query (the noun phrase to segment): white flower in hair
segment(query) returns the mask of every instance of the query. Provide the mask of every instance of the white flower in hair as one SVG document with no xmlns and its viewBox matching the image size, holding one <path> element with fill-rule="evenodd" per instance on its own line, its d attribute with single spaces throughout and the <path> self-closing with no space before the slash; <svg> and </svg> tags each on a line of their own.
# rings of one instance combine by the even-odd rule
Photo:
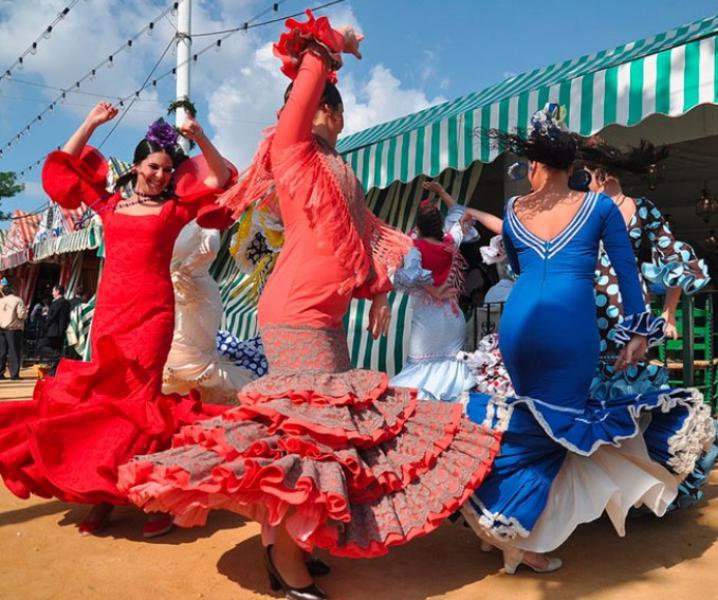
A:
<svg viewBox="0 0 718 600">
<path fill-rule="evenodd" d="M 550 137 L 550 138 L 557 137 L 563 132 L 567 131 L 564 121 L 566 116 L 566 108 L 556 103 L 547 103 L 543 109 L 538 111 L 532 116 L 530 121 L 534 134 Z"/>
</svg>

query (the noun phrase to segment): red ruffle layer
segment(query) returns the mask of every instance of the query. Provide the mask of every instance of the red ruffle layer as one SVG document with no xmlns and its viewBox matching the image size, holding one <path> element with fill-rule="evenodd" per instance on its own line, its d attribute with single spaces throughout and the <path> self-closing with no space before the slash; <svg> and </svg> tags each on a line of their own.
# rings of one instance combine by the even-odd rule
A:
<svg viewBox="0 0 718 600">
<path fill-rule="evenodd" d="M 308 18 L 307 22 L 301 22 L 291 18 L 285 22 L 288 31 L 282 33 L 279 40 L 273 47 L 273 54 L 282 61 L 281 71 L 292 80 L 296 78 L 299 68 L 301 56 L 311 41 L 315 41 L 323 45 L 332 53 L 340 54 L 344 46 L 344 37 L 342 33 L 333 29 L 327 17 L 323 16 L 316 19 L 311 10 L 307 9 L 306 14 Z M 330 80 L 336 82 L 336 74 L 331 71 Z"/>
<path fill-rule="evenodd" d="M 90 363 L 62 360 L 56 377 L 38 381 L 32 401 L 0 403 L 0 473 L 9 489 L 19 497 L 26 498 L 31 494 L 47 497 L 56 497 L 67 502 L 127 504 L 127 498 L 117 488 L 117 466 L 140 454 L 164 450 L 169 446 L 173 435 L 181 426 L 222 413 L 227 407 L 202 405 L 197 396 L 164 395 L 157 393 L 159 386 L 140 366 L 125 356 L 110 337 L 97 342 L 98 356 Z"/>
<path fill-rule="evenodd" d="M 177 515 L 177 523 L 188 526 L 202 524 L 210 509 L 229 509 L 275 525 L 283 520 L 301 547 L 321 546 L 340 556 L 367 557 L 385 553 L 389 547 L 433 530 L 445 517 L 456 511 L 487 475 L 499 447 L 500 435 L 463 419 L 461 406 L 417 401 L 413 390 L 387 388 L 383 380 L 372 393 L 373 400 L 361 399 L 356 403 L 334 404 L 335 395 L 319 401 L 298 401 L 292 390 L 272 399 L 253 398 L 254 402 L 232 410 L 217 418 L 186 427 L 175 437 L 173 450 L 148 457 L 139 457 L 120 469 L 120 485 L 135 503 L 147 510 L 163 510 Z M 361 370 L 343 374 L 349 379 Z"/>
</svg>

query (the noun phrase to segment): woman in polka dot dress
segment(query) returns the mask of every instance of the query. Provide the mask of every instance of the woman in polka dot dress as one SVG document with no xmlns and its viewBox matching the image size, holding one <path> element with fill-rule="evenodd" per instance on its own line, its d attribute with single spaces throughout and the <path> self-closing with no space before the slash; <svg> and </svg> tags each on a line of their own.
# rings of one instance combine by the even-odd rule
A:
<svg viewBox="0 0 718 600">
<path fill-rule="evenodd" d="M 667 154 L 666 149 L 657 149 L 647 142 L 623 152 L 604 143 L 592 141 L 582 152 L 587 162 L 583 165 L 591 175 L 590 189 L 611 196 L 623 215 L 637 259 L 641 247 L 650 246 L 651 262 L 641 266 L 644 299 L 648 297 L 647 282 L 661 284 L 666 290 L 662 316 L 666 320 L 665 333 L 667 337 L 677 337 L 675 312 L 682 292 L 692 295 L 706 286 L 710 280 L 705 262 L 697 257 L 691 246 L 675 239 L 667 221 L 658 208 L 648 199 L 627 197 L 623 192 L 619 178 L 623 173 L 645 174 L 649 166 L 665 158 Z M 598 399 L 609 399 L 632 393 L 643 393 L 662 388 L 668 388 L 668 373 L 662 366 L 643 361 L 616 374 L 613 367 L 618 348 L 611 333 L 623 315 L 623 307 L 616 274 L 605 251 L 601 249 L 597 265 L 595 285 L 598 323 L 601 336 L 601 356 L 591 388 L 591 395 Z M 679 486 L 678 496 L 669 509 L 684 508 L 698 502 L 703 496 L 702 488 L 718 457 L 718 445 L 714 444 L 696 464 L 695 469 Z"/>
<path fill-rule="evenodd" d="M 586 161 L 585 166 L 592 177 L 589 187 L 592 191 L 604 193 L 612 198 L 623 215 L 637 259 L 642 247 L 650 246 L 651 262 L 642 265 L 644 299 L 648 297 L 647 282 L 660 284 L 666 288 L 666 292 L 662 316 L 666 321 L 665 332 L 668 337 L 677 337 L 675 314 L 681 291 L 690 295 L 703 288 L 710 280 L 705 262 L 697 257 L 691 246 L 675 239 L 665 218 L 651 201 L 642 197 L 634 198 L 624 195 L 619 178 L 624 173 L 642 174 L 647 172 L 649 167 L 667 156 L 665 148 L 658 149 L 648 142 L 643 142 L 637 147 L 621 151 L 602 142 L 591 141 L 583 151 Z M 618 350 L 611 332 L 623 316 L 622 302 L 616 274 L 606 253 L 602 247 L 597 265 L 595 286 L 598 324 L 601 335 L 601 357 L 591 391 L 595 398 L 610 398 L 632 393 L 640 393 L 666 386 L 668 378 L 666 371 L 660 366 L 644 361 L 620 373 L 614 373 L 613 366 Z"/>
</svg>

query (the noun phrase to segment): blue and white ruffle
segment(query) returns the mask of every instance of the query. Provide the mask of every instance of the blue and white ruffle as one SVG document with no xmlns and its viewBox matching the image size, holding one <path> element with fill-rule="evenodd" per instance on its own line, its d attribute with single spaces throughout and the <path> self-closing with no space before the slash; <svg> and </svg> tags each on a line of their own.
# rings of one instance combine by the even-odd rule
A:
<svg viewBox="0 0 718 600">
<path fill-rule="evenodd" d="M 652 283 L 659 283 L 668 288 L 680 288 L 688 295 L 694 294 L 704 288 L 711 280 L 706 263 L 701 258 L 687 263 L 677 260 L 657 264 L 651 263 L 644 263 L 641 268 L 643 276 Z"/>
<path fill-rule="evenodd" d="M 613 340 L 617 345 L 622 346 L 628 343 L 634 335 L 640 335 L 646 337 L 649 348 L 659 345 L 664 337 L 664 333 L 665 319 L 655 316 L 649 310 L 641 313 L 635 313 L 624 317 L 622 321 L 616 326 L 613 332 Z"/>
<path fill-rule="evenodd" d="M 466 413 L 471 420 L 502 432 L 501 450 L 489 476 L 472 497 L 462 512 L 484 531 L 500 539 L 527 538 L 546 508 L 552 486 L 568 454 L 591 457 L 601 448 L 614 449 L 621 453 L 638 438 L 647 451 L 646 460 L 659 464 L 683 478 L 691 473 L 702 454 L 711 447 L 715 439 L 715 431 L 709 408 L 696 390 L 673 389 L 667 392 L 654 392 L 637 396 L 633 395 L 601 402 L 589 400 L 585 408 L 579 409 L 556 405 L 530 398 L 505 398 L 474 393 L 463 396 Z M 675 479 L 666 472 L 661 479 L 674 485 Z M 641 417 L 645 414 L 652 415 L 648 425 Z M 592 491 L 583 489 L 578 496 L 584 497 Z M 672 501 L 668 493 L 664 500 Z M 590 480 L 585 485 L 594 485 Z"/>
<path fill-rule="evenodd" d="M 260 335 L 241 342 L 227 330 L 218 330 L 216 338 L 217 349 L 220 356 L 245 369 L 251 372 L 258 377 L 264 376 L 268 370 L 268 365 Z"/>
</svg>

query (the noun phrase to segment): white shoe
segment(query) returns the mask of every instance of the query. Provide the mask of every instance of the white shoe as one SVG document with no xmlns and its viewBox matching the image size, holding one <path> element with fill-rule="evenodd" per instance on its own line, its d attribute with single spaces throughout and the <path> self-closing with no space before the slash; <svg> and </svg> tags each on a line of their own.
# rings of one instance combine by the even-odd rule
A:
<svg viewBox="0 0 718 600">
<path fill-rule="evenodd" d="M 523 552 L 514 554 L 513 552 L 511 557 L 504 555 L 504 572 L 509 575 L 514 575 L 519 565 L 523 564 L 537 573 L 549 573 L 558 570 L 562 565 L 562 560 L 559 558 L 551 557 L 547 557 L 547 564 L 543 567 L 537 567 L 528 563 L 523 561 Z"/>
</svg>

